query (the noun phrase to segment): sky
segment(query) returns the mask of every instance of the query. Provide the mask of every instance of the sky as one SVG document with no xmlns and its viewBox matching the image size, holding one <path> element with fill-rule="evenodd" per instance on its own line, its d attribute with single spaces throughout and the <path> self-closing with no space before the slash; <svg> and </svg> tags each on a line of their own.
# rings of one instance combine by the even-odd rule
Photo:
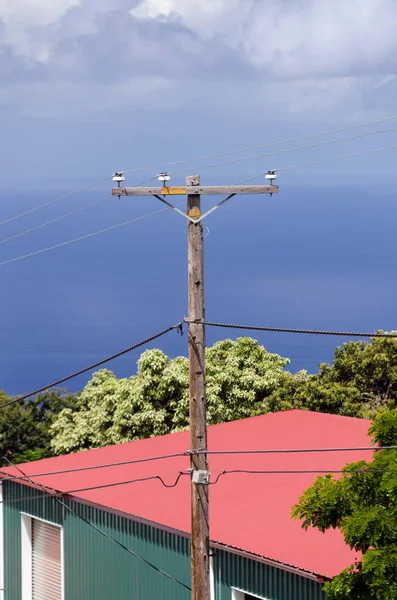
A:
<svg viewBox="0 0 397 600">
<path fill-rule="evenodd" d="M 349 126 L 395 115 L 397 22 L 394 0 L 109 0 L 0 0 L 0 178 L 1 221 L 118 171 L 224 152 Z M 208 314 L 218 319 L 281 326 L 375 329 L 395 327 L 392 279 L 396 246 L 393 241 L 395 168 L 396 150 L 280 172 L 278 199 L 238 198 L 209 217 L 206 250 Z M 4 291 L 0 304 L 1 365 L 0 387 L 13 394 L 31 389 L 154 333 L 157 328 L 179 319 L 186 310 L 186 252 L 185 225 L 181 216 L 166 213 L 85 241 L 0 267 Z M 2 240 L 109 195 L 110 182 L 0 226 L 0 262 L 160 209 L 153 199 L 108 200 L 101 205 L 4 244 Z M 200 173 L 202 184 L 228 184 L 278 168 L 397 144 L 396 130 L 369 137 L 205 170 L 201 166 L 215 161 L 192 161 L 190 174 Z M 270 336 L 259 338 L 270 349 L 291 357 L 293 367 L 314 370 L 321 360 L 331 360 L 336 341 Z M 170 354 L 185 353 L 185 341 L 175 338 L 160 345 Z M 122 376 L 134 372 L 136 355 L 113 366 Z M 131 186 L 159 172 L 154 168 L 126 176 Z M 397 121 L 390 121 L 363 131 L 397 127 Z M 210 343 L 228 334 L 220 331 L 209 333 Z M 361 133 L 355 130 L 333 135 L 331 139 Z M 314 143 L 310 141 L 284 145 L 281 149 Z M 182 183 L 186 174 L 175 174 L 172 181 Z"/>
</svg>

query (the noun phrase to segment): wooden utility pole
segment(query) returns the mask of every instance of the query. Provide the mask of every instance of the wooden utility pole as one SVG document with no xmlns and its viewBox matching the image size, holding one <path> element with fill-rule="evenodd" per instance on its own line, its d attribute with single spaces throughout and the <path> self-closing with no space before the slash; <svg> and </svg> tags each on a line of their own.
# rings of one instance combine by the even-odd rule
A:
<svg viewBox="0 0 397 600">
<path fill-rule="evenodd" d="M 189 394 L 191 467 L 192 471 L 191 488 L 191 561 L 192 583 L 192 600 L 210 600 L 209 559 L 209 507 L 208 482 L 209 478 L 207 454 L 207 428 L 205 382 L 205 333 L 204 272 L 203 233 L 202 222 L 195 222 L 188 220 L 188 294 L 189 346 Z M 199 186 L 200 180 L 199 175 L 186 178 L 187 198 L 187 215 L 197 220 L 201 215 L 201 197 L 198 193 L 190 194 L 190 187 Z"/>
<path fill-rule="evenodd" d="M 188 219 L 188 297 L 189 355 L 190 438 L 191 458 L 191 550 L 192 600 L 210 600 L 209 503 L 209 478 L 207 448 L 207 427 L 205 381 L 205 325 L 203 228 L 202 220 L 211 213 L 237 194 L 274 194 L 278 192 L 278 187 L 274 185 L 242 186 L 200 186 L 200 176 L 191 176 L 186 179 L 186 186 L 180 187 L 168 186 L 165 182 L 161 187 L 157 186 L 144 188 L 122 187 L 120 182 L 125 180 L 122 173 L 117 173 L 114 179 L 120 185 L 112 190 L 113 196 L 153 196 Z M 201 209 L 201 195 L 219 195 L 228 194 L 226 198 L 202 215 Z M 187 195 L 187 210 L 186 214 L 168 201 L 166 197 Z M 159 177 L 159 181 L 166 182 L 169 178 Z M 273 175 L 270 180 L 275 180 Z"/>
</svg>

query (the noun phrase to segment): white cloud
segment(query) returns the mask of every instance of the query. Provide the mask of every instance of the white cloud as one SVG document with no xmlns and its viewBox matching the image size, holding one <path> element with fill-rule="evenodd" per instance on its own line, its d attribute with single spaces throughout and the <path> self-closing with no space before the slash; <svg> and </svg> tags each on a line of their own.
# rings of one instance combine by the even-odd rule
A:
<svg viewBox="0 0 397 600">
<path fill-rule="evenodd" d="M 186 26 L 192 30 L 198 31 L 204 35 L 223 34 L 229 25 L 243 23 L 247 19 L 255 4 L 255 0 L 200 0 L 200 2 L 196 2 L 189 0 L 143 0 L 130 12 L 139 18 L 150 18 L 155 19 L 160 18 L 179 17 Z"/>
<path fill-rule="evenodd" d="M 0 0 L 0 75 L 7 84 L 2 91 L 1 104 L 14 103 L 24 113 L 45 115 L 83 109 L 108 110 L 122 106 L 176 107 L 188 101 L 191 106 L 206 106 L 263 111 L 270 110 L 285 118 L 306 115 L 309 119 L 322 113 L 341 115 L 346 107 L 360 119 L 362 106 L 366 111 L 387 110 L 394 97 L 397 69 L 397 16 L 394 0 Z"/>
<path fill-rule="evenodd" d="M 55 22 L 65 15 L 70 8 L 79 4 L 80 0 L 0 0 L 0 19 L 8 25 L 24 27 L 30 27 L 36 25 L 44 26 Z"/>
<path fill-rule="evenodd" d="M 44 28 L 57 22 L 64 17 L 71 8 L 79 5 L 80 0 L 0 0 L 0 20 L 3 24 L 4 38 L 3 42 L 9 46 L 18 54 L 43 62 L 49 59 L 50 48 L 43 32 Z"/>
<path fill-rule="evenodd" d="M 395 0 L 201 0 L 197 3 L 190 0 L 143 0 L 131 13 L 140 18 L 168 20 L 178 18 L 187 27 L 203 37 L 218 36 L 233 49 L 241 51 L 250 62 L 261 69 L 265 67 L 274 74 L 285 78 L 350 74 L 355 71 L 373 71 L 384 68 L 384 62 L 389 65 L 397 48 L 397 18 Z"/>
</svg>

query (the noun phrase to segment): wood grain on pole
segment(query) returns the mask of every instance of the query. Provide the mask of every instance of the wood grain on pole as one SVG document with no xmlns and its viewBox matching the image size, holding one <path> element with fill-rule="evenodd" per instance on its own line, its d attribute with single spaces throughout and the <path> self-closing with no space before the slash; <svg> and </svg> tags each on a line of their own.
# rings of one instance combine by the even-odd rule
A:
<svg viewBox="0 0 397 600">
<path fill-rule="evenodd" d="M 189 320 L 189 358 L 190 436 L 191 450 L 207 451 L 207 426 L 205 384 L 205 329 L 203 323 L 205 319 L 204 286 L 203 223 L 196 223 L 188 221 L 188 298 Z M 192 578 L 192 600 L 210 600 L 209 549 L 209 503 L 208 484 L 199 484 L 191 482 L 191 556 Z M 201 215 L 201 199 L 198 193 L 188 194 L 187 199 L 187 215 L 197 218 Z M 203 470 L 208 471 L 207 453 L 191 454 L 191 467 L 193 471 Z M 198 186 L 200 182 L 199 176 L 186 178 L 186 185 L 189 193 L 191 187 Z"/>
</svg>

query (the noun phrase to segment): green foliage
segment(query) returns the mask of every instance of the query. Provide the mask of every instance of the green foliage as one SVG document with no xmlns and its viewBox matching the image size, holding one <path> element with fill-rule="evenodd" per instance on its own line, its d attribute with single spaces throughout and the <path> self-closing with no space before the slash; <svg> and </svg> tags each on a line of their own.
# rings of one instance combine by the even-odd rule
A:
<svg viewBox="0 0 397 600">
<path fill-rule="evenodd" d="M 67 396 L 55 391 L 49 391 L 26 403 L 18 402 L 2 408 L 0 415 L 0 464 L 7 464 L 5 457 L 15 463 L 27 462 L 31 460 L 35 460 L 52 455 L 50 426 L 59 412 L 73 401 L 73 396 Z M 10 399 L 4 392 L 0 392 L 0 405 L 7 403 Z"/>
<path fill-rule="evenodd" d="M 295 408 L 362 418 L 373 418 L 379 411 L 386 411 L 397 407 L 397 339 L 375 338 L 370 342 L 359 341 L 347 343 L 336 349 L 333 365 L 320 364 L 319 374 L 309 375 L 304 372 L 293 375 L 286 373 L 281 384 L 267 400 L 262 412 L 283 410 Z"/>
<path fill-rule="evenodd" d="M 362 394 L 354 385 L 328 381 L 321 377 L 310 375 L 303 372 L 294 375 L 286 373 L 279 386 L 267 400 L 263 412 L 276 412 L 282 410 L 297 409 L 336 414 L 347 416 L 363 416 L 368 407 L 362 398 Z"/>
<path fill-rule="evenodd" d="M 187 359 L 182 357 L 171 359 L 159 350 L 150 350 L 143 353 L 138 362 L 137 374 L 127 379 L 117 379 L 114 374 L 106 370 L 98 371 L 83 390 L 73 408 L 67 408 L 60 413 L 52 427 L 53 440 L 52 445 L 54 452 L 58 454 L 160 435 L 187 428 L 189 416 L 188 386 L 189 380 Z M 289 361 L 267 351 L 252 338 L 240 338 L 235 341 L 227 340 L 219 342 L 207 350 L 207 388 L 208 422 L 212 424 L 247 417 L 257 413 L 265 399 L 278 385 Z"/>
<path fill-rule="evenodd" d="M 320 365 L 320 378 L 325 381 L 338 382 L 344 385 L 352 385 L 359 390 L 373 412 L 397 407 L 397 340 L 390 338 L 374 338 L 371 343 L 361 341 L 348 343 L 338 348 L 335 353 L 333 366 Z"/>
<path fill-rule="evenodd" d="M 224 340 L 207 349 L 207 393 L 208 423 L 213 424 L 281 410 L 300 409 L 372 419 L 378 411 L 384 412 L 397 406 L 397 340 L 377 338 L 369 342 L 350 342 L 336 349 L 333 365 L 321 364 L 318 374 L 310 375 L 304 371 L 292 374 L 285 370 L 289 360 L 268 352 L 252 338 L 240 338 L 234 341 Z M 22 406 L 17 404 L 7 412 L 10 427 L 0 423 L 0 444 L 19 460 L 27 460 L 62 453 L 165 434 L 187 428 L 189 416 L 188 385 L 188 360 L 183 357 L 171 359 L 159 350 L 149 350 L 140 356 L 136 375 L 125 379 L 118 379 L 109 370 L 98 371 L 78 396 L 66 396 L 57 392 L 49 392 Z"/>
<path fill-rule="evenodd" d="M 292 510 L 293 517 L 302 521 L 302 526 L 306 529 L 311 526 L 323 532 L 331 528 L 340 529 L 347 544 L 353 549 L 362 553 L 362 558 L 324 585 L 329 600 L 397 600 L 397 452 L 392 450 L 379 450 L 374 453 L 372 462 L 363 461 L 347 464 L 341 477 L 335 478 L 332 474 L 317 478 L 314 484 L 306 491 Z M 378 445 L 397 445 L 397 409 L 389 412 L 379 413 L 369 431 Z"/>
</svg>

